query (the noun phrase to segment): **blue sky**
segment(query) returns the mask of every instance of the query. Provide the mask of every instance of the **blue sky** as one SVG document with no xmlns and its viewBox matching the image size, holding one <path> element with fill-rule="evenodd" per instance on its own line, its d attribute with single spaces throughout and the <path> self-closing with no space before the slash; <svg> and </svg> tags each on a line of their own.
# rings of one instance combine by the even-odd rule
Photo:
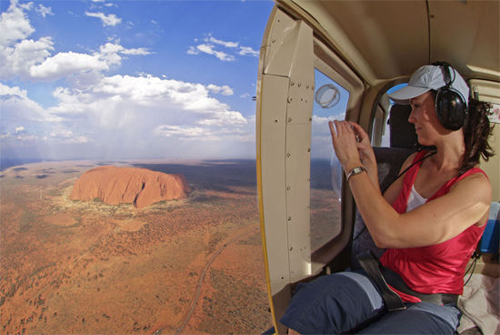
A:
<svg viewBox="0 0 500 335">
<path fill-rule="evenodd" d="M 90 0 L 66 1 L 0 1 L 0 133 L 2 158 L 85 159 L 183 158 L 188 159 L 233 158 L 255 158 L 255 96 L 259 51 L 263 34 L 273 3 L 267 0 L 183 1 Z"/>
</svg>

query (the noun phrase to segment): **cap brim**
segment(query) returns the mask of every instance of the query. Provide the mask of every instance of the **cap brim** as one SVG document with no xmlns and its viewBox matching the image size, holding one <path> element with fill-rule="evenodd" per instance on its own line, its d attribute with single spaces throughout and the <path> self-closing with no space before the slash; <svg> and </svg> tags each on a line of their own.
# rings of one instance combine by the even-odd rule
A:
<svg viewBox="0 0 500 335">
<path fill-rule="evenodd" d="M 410 99 L 417 97 L 429 91 L 431 89 L 423 87 L 405 86 L 399 90 L 392 93 L 388 95 L 390 99 L 394 101 L 397 104 L 406 105 L 410 104 Z"/>
</svg>

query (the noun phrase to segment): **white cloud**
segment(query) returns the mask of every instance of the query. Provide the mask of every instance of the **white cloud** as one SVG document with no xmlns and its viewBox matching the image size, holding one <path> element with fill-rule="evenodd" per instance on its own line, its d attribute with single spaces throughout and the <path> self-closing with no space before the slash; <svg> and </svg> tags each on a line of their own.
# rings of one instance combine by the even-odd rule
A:
<svg viewBox="0 0 500 335">
<path fill-rule="evenodd" d="M 256 57 L 260 56 L 259 55 L 259 51 L 254 50 L 250 47 L 241 46 L 239 51 L 238 54 L 243 55 L 250 55 Z"/>
<path fill-rule="evenodd" d="M 217 39 L 210 35 L 210 36 L 204 39 L 206 42 L 210 42 L 221 45 L 227 48 L 234 48 L 238 46 L 240 44 L 237 42 L 233 42 L 225 41 Z"/>
<path fill-rule="evenodd" d="M 3 12 L 0 16 L 0 46 L 6 46 L 13 42 L 24 39 L 25 38 L 32 34 L 35 30 L 30 24 L 28 19 L 21 8 L 18 5 L 16 0 L 14 0 L 9 7 L 6 12 Z"/>
<path fill-rule="evenodd" d="M 205 129 L 200 127 L 180 126 L 160 125 L 153 130 L 154 133 L 160 136 L 166 137 L 170 137 L 177 136 L 184 139 L 189 138 L 197 138 L 202 137 L 206 138 L 210 136 Z"/>
<path fill-rule="evenodd" d="M 52 149 L 48 151 L 43 147 L 65 146 L 68 156 L 77 154 L 82 158 L 85 154 L 104 157 L 129 157 L 134 154 L 152 157 L 174 156 L 191 157 L 195 151 L 199 157 L 226 157 L 235 146 L 245 146 L 245 152 L 251 152 L 254 144 L 254 120 L 245 118 L 240 112 L 232 110 L 228 105 L 210 96 L 215 91 L 222 92 L 230 88 L 226 85 L 204 85 L 157 77 L 152 75 L 134 76 L 115 75 L 110 77 L 101 77 L 93 84 L 85 88 L 58 87 L 52 92 L 57 101 L 56 105 L 45 109 L 29 99 L 26 91 L 19 88 L 0 85 L 0 101 L 2 101 L 3 115 L 0 136 L 7 147 L 30 146 L 36 147 L 36 152 L 53 155 L 60 154 Z M 76 152 L 75 145 L 79 148 Z"/>
<path fill-rule="evenodd" d="M 43 37 L 36 41 L 32 40 L 24 40 L 11 47 L 0 48 L 0 79 L 6 80 L 14 78 L 18 76 L 22 78 L 30 78 L 30 67 L 45 60 L 53 49 L 53 43 L 51 37 Z"/>
<path fill-rule="evenodd" d="M 217 98 L 234 95 L 233 89 L 227 85 L 191 83 L 152 75 L 107 75 L 108 71 L 117 69 L 127 57 L 147 55 L 152 53 L 146 48 L 125 48 L 116 37 L 106 41 L 97 50 L 88 52 L 54 52 L 57 44 L 50 36 L 29 39 L 35 30 L 24 13 L 28 10 L 37 10 L 40 15 L 53 15 L 51 9 L 34 3 L 20 5 L 13 0 L 8 10 L 0 16 L 0 80 L 33 81 L 25 87 L 43 87 L 42 92 L 48 88 L 42 82 L 63 79 L 52 92 L 49 107 L 45 107 L 30 98 L 30 91 L 21 88 L 0 83 L 0 100 L 2 111 L 0 134 L 2 141 L 2 150 L 30 150 L 47 158 L 88 157 L 125 157 L 138 156 L 159 157 L 168 156 L 191 157 L 195 152 L 198 158 L 228 157 L 229 152 L 249 152 L 253 149 L 255 122 Z M 190 48 L 193 54 L 208 54 L 224 61 L 236 60 L 240 47 L 238 43 L 223 41 L 210 36 L 200 42 L 198 46 Z M 96 16 L 103 20 L 112 16 Z M 237 146 L 244 146 L 245 150 L 239 151 Z"/>
<path fill-rule="evenodd" d="M 195 46 L 190 46 L 187 51 L 187 54 L 194 55 L 198 55 L 201 53 L 212 55 L 216 57 L 222 61 L 236 61 L 236 55 L 244 56 L 248 56 L 259 57 L 259 52 L 247 46 L 241 46 L 239 42 L 227 41 L 221 40 L 214 37 L 210 34 L 207 35 L 209 36 L 203 39 L 204 43 L 199 44 Z M 198 38 L 193 41 L 197 42 Z M 224 48 L 221 50 L 217 47 Z"/>
<path fill-rule="evenodd" d="M 30 10 L 34 4 L 21 6 L 16 1 L 12 1 L 11 5 L 7 11 L 0 16 L 0 66 L 0 80 L 7 80 L 17 78 L 25 80 L 50 81 L 66 77 L 81 84 L 89 79 L 95 80 L 100 72 L 109 70 L 112 66 L 120 66 L 124 56 L 134 56 L 151 54 L 146 48 L 136 48 L 128 49 L 120 45 L 118 40 L 112 41 L 102 45 L 98 51 L 91 54 L 71 52 L 63 52 L 50 56 L 54 50 L 54 40 L 50 37 L 42 37 L 37 40 L 27 39 L 35 30 L 22 10 Z M 40 5 L 34 8 L 47 15 L 52 12 L 49 8 Z"/>
<path fill-rule="evenodd" d="M 55 121 L 56 119 L 47 113 L 39 104 L 28 97 L 28 92 L 18 87 L 10 87 L 1 83 L 0 84 L 0 100 L 2 111 L 2 119 L 0 123 L 0 133 L 7 133 L 14 130 L 17 133 L 27 129 L 31 129 L 42 124 Z"/>
<path fill-rule="evenodd" d="M 197 54 L 200 52 L 206 53 L 207 54 L 216 56 L 219 60 L 224 61 L 234 61 L 235 57 L 224 52 L 215 50 L 215 46 L 210 44 L 199 44 L 201 45 L 196 46 L 196 50 L 195 50 L 191 48 L 189 49 L 188 53 L 193 54 Z"/>
<path fill-rule="evenodd" d="M 102 21 L 103 26 L 115 26 L 121 23 L 122 19 L 117 17 L 115 14 L 111 14 L 107 15 L 101 12 L 85 12 L 85 16 L 86 15 L 90 17 L 93 17 L 101 19 Z"/>
<path fill-rule="evenodd" d="M 228 86 L 227 85 L 219 86 L 213 84 L 209 84 L 207 87 L 209 90 L 210 91 L 214 93 L 219 94 L 226 96 L 230 96 L 234 94 L 234 91 Z"/>
<path fill-rule="evenodd" d="M 67 76 L 74 73 L 95 70 L 100 71 L 109 69 L 109 65 L 104 61 L 95 56 L 84 54 L 69 52 L 65 53 L 59 53 L 52 57 L 47 59 L 39 65 L 34 65 L 30 67 L 30 73 L 31 77 L 37 79 L 52 80 Z"/>
<path fill-rule="evenodd" d="M 48 15 L 52 15 L 53 17 L 54 13 L 52 11 L 51 7 L 46 7 L 41 4 L 39 4 L 35 9 L 35 11 L 41 15 L 41 16 L 45 17 Z"/>
<path fill-rule="evenodd" d="M 55 130 L 50 133 L 50 139 L 53 141 L 57 141 L 58 143 L 69 144 L 83 144 L 91 142 L 87 137 L 83 136 L 78 136 L 74 134 L 71 130 Z"/>
</svg>

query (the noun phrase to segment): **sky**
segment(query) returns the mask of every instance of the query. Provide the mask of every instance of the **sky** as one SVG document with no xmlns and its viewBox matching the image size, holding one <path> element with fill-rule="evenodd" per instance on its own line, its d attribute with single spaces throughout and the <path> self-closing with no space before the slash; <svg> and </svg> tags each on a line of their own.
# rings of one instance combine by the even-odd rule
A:
<svg viewBox="0 0 500 335">
<path fill-rule="evenodd" d="M 66 0 L 44 1 L 0 0 L 0 134 L 2 159 L 25 158 L 47 160 L 86 159 L 214 159 L 255 158 L 255 100 L 259 52 L 265 27 L 273 6 L 270 0 L 175 1 L 171 0 Z"/>
</svg>

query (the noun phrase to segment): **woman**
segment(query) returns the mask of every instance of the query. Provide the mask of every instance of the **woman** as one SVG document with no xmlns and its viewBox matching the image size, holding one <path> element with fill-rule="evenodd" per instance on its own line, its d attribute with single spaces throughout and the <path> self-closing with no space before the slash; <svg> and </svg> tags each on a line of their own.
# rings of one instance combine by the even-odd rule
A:
<svg viewBox="0 0 500 335">
<path fill-rule="evenodd" d="M 383 289 L 374 276 L 363 271 L 340 273 L 321 277 L 311 283 L 300 285 L 281 322 L 290 328 L 290 333 L 440 334 L 454 334 L 459 324 L 460 313 L 456 306 L 456 297 L 462 293 L 465 267 L 481 236 L 487 221 L 491 199 L 491 185 L 485 173 L 477 167 L 481 156 L 487 159 L 493 154 L 487 140 L 490 133 L 488 105 L 469 98 L 469 88 L 458 72 L 445 63 L 420 67 L 412 76 L 408 86 L 390 95 L 398 104 L 410 104 L 412 108 L 409 122 L 414 124 L 420 145 L 436 147 L 436 153 L 424 151 L 411 155 L 402 166 L 403 176 L 395 181 L 382 196 L 378 183 L 376 160 L 368 136 L 358 124 L 335 120 L 335 126 L 330 122 L 333 145 L 337 156 L 342 165 L 358 208 L 373 239 L 379 248 L 388 248 L 381 259 L 384 274 L 393 274 L 398 278 L 392 282 L 402 282 L 405 289 L 395 289 L 388 278 L 389 286 L 403 302 L 405 310 L 388 312 Z"/>
</svg>

